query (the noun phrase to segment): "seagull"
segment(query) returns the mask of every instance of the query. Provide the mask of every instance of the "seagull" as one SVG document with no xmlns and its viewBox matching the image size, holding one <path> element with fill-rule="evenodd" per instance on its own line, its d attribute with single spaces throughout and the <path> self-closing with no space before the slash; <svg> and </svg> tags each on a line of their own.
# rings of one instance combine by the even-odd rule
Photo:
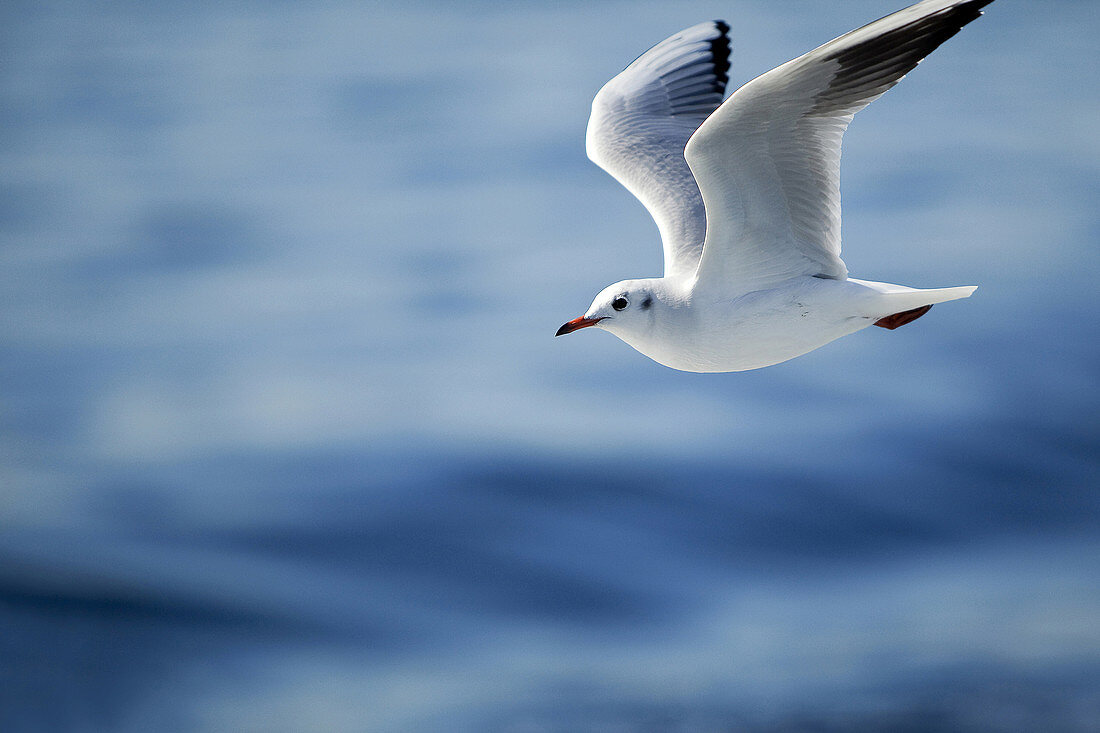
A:
<svg viewBox="0 0 1100 733">
<path fill-rule="evenodd" d="M 842 259 L 839 172 L 842 136 L 855 113 L 887 91 L 934 49 L 979 16 L 991 0 L 924 0 L 841 36 L 746 83 L 723 102 L 729 67 L 729 25 L 722 21 L 705 22 L 683 30 L 651 48 L 605 85 L 594 98 L 586 138 L 587 156 L 614 177 L 644 204 L 658 225 L 663 247 L 664 277 L 620 281 L 600 291 L 585 314 L 560 326 L 558 337 L 590 326 L 607 330 L 659 364 L 689 372 L 745 371 L 785 362 L 873 324 L 892 330 L 921 317 L 935 304 L 970 296 L 977 286 L 924 289 L 851 278 Z"/>
</svg>

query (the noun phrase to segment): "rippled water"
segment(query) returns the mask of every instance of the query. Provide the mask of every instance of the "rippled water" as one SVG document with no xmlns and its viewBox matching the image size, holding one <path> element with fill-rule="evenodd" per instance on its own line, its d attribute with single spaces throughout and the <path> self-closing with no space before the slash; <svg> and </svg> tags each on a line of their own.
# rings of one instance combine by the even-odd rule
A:
<svg viewBox="0 0 1100 733">
<path fill-rule="evenodd" d="M 848 3 L 475 4 L 10 4 L 0 29 L 0 726 L 4 731 L 510 731 L 1093 730 L 1100 717 L 1100 397 L 1100 325 L 1092 307 L 1099 256 L 1096 15 L 1092 3 L 997 4 L 852 124 L 845 148 L 845 258 L 854 275 L 922 286 L 981 285 L 973 299 L 944 305 L 899 332 L 862 332 L 785 365 L 745 374 L 685 375 L 652 364 L 605 333 L 551 336 L 608 282 L 658 271 L 656 232 L 638 204 L 583 157 L 583 130 L 592 93 L 648 44 L 706 17 L 732 21 L 738 82 L 894 8 L 866 0 Z"/>
</svg>

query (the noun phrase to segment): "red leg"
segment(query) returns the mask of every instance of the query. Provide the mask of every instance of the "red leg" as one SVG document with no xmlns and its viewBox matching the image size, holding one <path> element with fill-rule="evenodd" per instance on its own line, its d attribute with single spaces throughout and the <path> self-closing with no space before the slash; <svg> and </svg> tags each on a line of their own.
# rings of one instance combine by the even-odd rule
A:
<svg viewBox="0 0 1100 733">
<path fill-rule="evenodd" d="M 919 318 L 930 310 L 933 305 L 926 305 L 918 308 L 897 313 L 887 316 L 876 321 L 873 325 L 892 330 L 909 323 Z"/>
</svg>

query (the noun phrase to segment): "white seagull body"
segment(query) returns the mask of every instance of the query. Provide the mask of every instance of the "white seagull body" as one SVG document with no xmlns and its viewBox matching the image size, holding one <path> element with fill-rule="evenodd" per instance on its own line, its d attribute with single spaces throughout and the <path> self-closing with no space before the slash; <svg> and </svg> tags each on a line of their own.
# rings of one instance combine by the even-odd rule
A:
<svg viewBox="0 0 1100 733">
<path fill-rule="evenodd" d="M 783 362 L 873 324 L 892 329 L 921 317 L 933 304 L 970 296 L 973 286 L 924 290 L 850 278 L 841 257 L 839 168 L 842 136 L 854 114 L 889 89 L 938 46 L 979 15 L 992 0 L 925 0 L 846 34 L 747 83 L 723 102 L 729 64 L 729 28 L 722 20 L 695 25 L 654 46 L 603 87 L 595 98 L 587 134 L 587 155 L 618 180 L 646 206 L 658 225 L 664 248 L 665 277 L 619 282 L 598 293 L 586 314 L 561 326 L 557 336 L 593 325 L 611 332 L 639 351 L 669 368 L 698 372 L 742 371 Z"/>
</svg>

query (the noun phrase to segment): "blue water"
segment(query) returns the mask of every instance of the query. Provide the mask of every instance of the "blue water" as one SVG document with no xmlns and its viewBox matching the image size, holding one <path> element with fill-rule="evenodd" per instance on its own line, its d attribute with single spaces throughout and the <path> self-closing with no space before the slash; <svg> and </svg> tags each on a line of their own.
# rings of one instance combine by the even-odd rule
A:
<svg viewBox="0 0 1100 733">
<path fill-rule="evenodd" d="M 656 366 L 604 332 L 552 338 L 608 282 L 659 273 L 656 231 L 639 204 L 583 156 L 589 100 L 603 82 L 650 44 L 701 19 L 726 17 L 733 26 L 737 83 L 896 7 L 884 2 L 726 2 L 194 4 L 8 3 L 0 27 L 0 723 L 2 731 L 1095 731 L 1100 723 L 1100 325 L 1094 304 L 1099 260 L 1096 4 L 999 2 L 851 125 L 844 154 L 845 258 L 853 275 L 926 287 L 977 284 L 978 292 L 893 333 L 872 328 L 778 367 L 743 374 L 689 375 Z"/>
</svg>

